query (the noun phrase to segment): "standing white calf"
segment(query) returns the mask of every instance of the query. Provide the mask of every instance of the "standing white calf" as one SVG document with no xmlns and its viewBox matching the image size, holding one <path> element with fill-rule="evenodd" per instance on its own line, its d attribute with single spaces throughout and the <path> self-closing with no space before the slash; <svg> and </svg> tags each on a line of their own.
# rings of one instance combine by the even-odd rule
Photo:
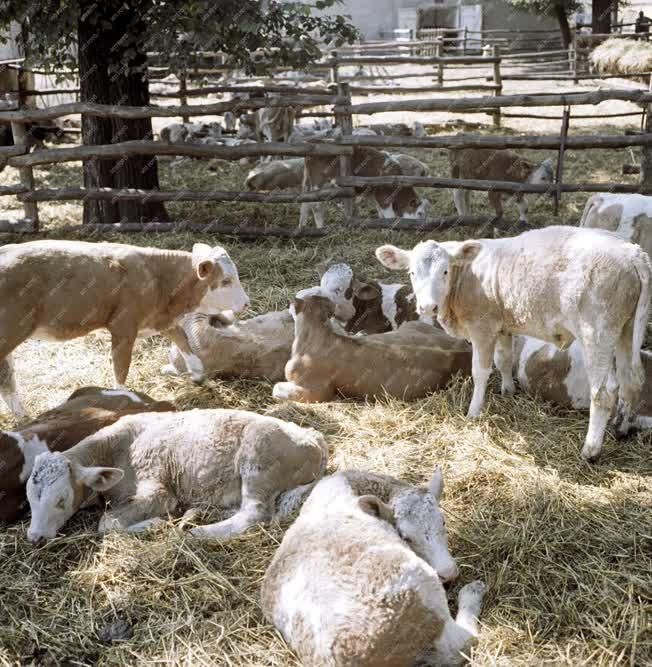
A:
<svg viewBox="0 0 652 667">
<path fill-rule="evenodd" d="M 652 197 L 639 194 L 623 194 L 601 193 L 593 195 L 588 199 L 579 224 L 580 227 L 599 228 L 614 232 L 623 239 L 639 244 L 642 248 L 652 259 Z"/>
<path fill-rule="evenodd" d="M 652 271 L 649 258 L 638 246 L 628 243 L 606 231 L 555 226 L 504 239 L 437 243 L 433 241 L 421 242 L 410 252 L 386 245 L 377 249 L 376 256 L 387 268 L 409 270 L 419 313 L 434 315 L 449 334 L 466 338 L 472 342 L 474 391 L 468 414 L 472 418 L 482 412 L 495 349 L 497 365 L 502 377 L 502 394 L 514 392 L 512 374 L 512 333 L 533 336 L 566 348 L 577 338 L 584 352 L 591 390 L 590 421 L 582 455 L 592 461 L 599 456 L 606 426 L 620 390 L 618 410 L 618 432 L 626 434 L 644 382 L 640 351 L 646 328 L 650 302 Z"/>
<path fill-rule="evenodd" d="M 468 655 L 478 633 L 477 623 L 485 587 L 479 580 L 460 589 L 457 619 L 451 616 L 442 582 L 457 578 L 458 569 L 448 550 L 445 522 L 438 503 L 444 484 L 438 470 L 426 488 L 417 488 L 390 477 L 352 471 L 332 475 L 317 484 L 281 543 L 265 575 L 262 590 L 263 611 L 305 665 L 337 667 L 410 667 L 419 659 L 431 665 L 457 665 L 463 662 L 462 652 Z"/>
<path fill-rule="evenodd" d="M 110 508 L 100 522 L 98 530 L 125 529 L 134 532 L 148 528 L 170 514 L 202 506 L 221 507 L 239 506 L 239 510 L 227 520 L 193 529 L 193 536 L 225 539 L 237 535 L 256 523 L 272 519 L 275 501 L 281 493 L 320 478 L 325 471 L 328 452 L 327 444 L 319 432 L 274 418 L 240 410 L 193 410 L 187 412 L 130 415 L 88 437 L 64 453 L 46 452 L 37 457 L 27 484 L 27 494 L 32 516 L 27 538 L 34 543 L 51 539 L 94 491 L 101 494 L 110 502 Z"/>
</svg>

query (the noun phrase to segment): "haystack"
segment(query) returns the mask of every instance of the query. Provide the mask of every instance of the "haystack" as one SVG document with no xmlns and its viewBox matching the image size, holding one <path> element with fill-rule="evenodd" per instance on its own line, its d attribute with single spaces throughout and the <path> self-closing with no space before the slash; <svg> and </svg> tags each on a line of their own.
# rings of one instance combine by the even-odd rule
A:
<svg viewBox="0 0 652 667">
<path fill-rule="evenodd" d="M 607 40 L 593 50 L 590 56 L 590 61 L 598 72 L 612 74 L 627 74 L 646 73 L 652 71 L 652 44 L 647 42 L 613 38 Z"/>
</svg>

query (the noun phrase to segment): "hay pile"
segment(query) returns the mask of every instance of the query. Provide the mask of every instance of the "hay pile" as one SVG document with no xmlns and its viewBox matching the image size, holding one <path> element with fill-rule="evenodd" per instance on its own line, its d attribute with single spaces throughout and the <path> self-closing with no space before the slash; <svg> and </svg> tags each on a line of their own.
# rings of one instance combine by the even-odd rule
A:
<svg viewBox="0 0 652 667">
<path fill-rule="evenodd" d="M 646 73 L 652 71 L 652 43 L 646 41 L 612 38 L 595 47 L 590 56 L 590 61 L 598 72 L 608 74 L 629 74 Z"/>
<path fill-rule="evenodd" d="M 445 471 L 444 504 L 451 550 L 461 569 L 460 581 L 448 594 L 453 608 L 459 587 L 477 577 L 488 583 L 480 640 L 472 664 L 509 666 L 556 665 L 652 665 L 652 543 L 652 433 L 620 443 L 607 438 L 601 463 L 592 467 L 578 456 L 587 424 L 586 414 L 554 408 L 524 395 L 501 399 L 496 378 L 489 392 L 486 417 L 469 421 L 463 416 L 471 394 L 471 380 L 457 381 L 450 389 L 416 402 L 384 401 L 279 406 L 271 400 L 271 385 L 263 381 L 209 381 L 199 388 L 186 379 L 159 375 L 168 348 L 161 338 L 138 342 L 128 384 L 159 399 L 174 400 L 181 410 L 196 407 L 235 407 L 263 412 L 322 430 L 331 444 L 330 470 L 354 467 L 395 475 L 416 483 L 426 482 L 437 464 Z M 99 510 L 82 511 L 64 528 L 65 536 L 35 550 L 25 541 L 25 522 L 0 531 L 0 665 L 194 665 L 294 667 L 298 663 L 261 613 L 258 597 L 261 579 L 283 534 L 283 526 L 260 527 L 225 545 L 194 542 L 168 524 L 142 535 L 94 535 Z M 234 258 L 257 312 L 283 307 L 289 294 L 315 281 L 314 264 L 329 257 L 345 258 L 366 275 L 397 279 L 397 274 L 384 273 L 371 250 L 384 241 L 407 246 L 417 241 L 414 235 L 380 232 L 361 233 L 340 227 L 329 237 L 315 241 L 242 243 L 223 238 Z M 16 352 L 16 374 L 27 405 L 33 413 L 52 406 L 81 384 L 112 383 L 107 336 L 98 334 L 64 344 L 28 342 Z M 598 180 L 623 160 L 616 151 L 588 151 L 567 156 L 570 179 L 589 172 Z M 175 174 L 199 188 L 231 188 L 247 169 L 234 166 L 222 181 L 201 162 Z M 157 237 L 115 237 L 119 241 L 189 249 L 194 241 L 215 242 L 215 238 L 180 234 Z M 273 222 L 293 225 L 297 207 L 257 207 L 258 216 L 282 216 Z M 586 198 L 570 194 L 562 209 L 562 222 L 576 222 Z M 531 221 L 549 225 L 552 219 L 549 197 L 531 203 Z M 236 208 L 221 208 L 220 218 L 230 221 L 254 214 L 254 209 L 238 203 Z M 446 157 L 415 152 L 415 156 L 432 160 L 433 173 L 444 173 Z M 108 626 L 123 622 L 122 639 L 102 640 Z M 437 211 L 453 210 L 449 192 L 437 192 Z M 186 207 L 187 216 L 200 217 L 209 206 Z M 464 230 L 431 236 L 440 240 L 464 237 Z M 165 170 L 162 185 L 180 186 Z M 0 427 L 9 429 L 14 423 L 2 412 Z M 57 219 L 57 204 L 47 206 L 50 219 Z M 486 197 L 476 196 L 477 206 L 485 205 Z"/>
</svg>

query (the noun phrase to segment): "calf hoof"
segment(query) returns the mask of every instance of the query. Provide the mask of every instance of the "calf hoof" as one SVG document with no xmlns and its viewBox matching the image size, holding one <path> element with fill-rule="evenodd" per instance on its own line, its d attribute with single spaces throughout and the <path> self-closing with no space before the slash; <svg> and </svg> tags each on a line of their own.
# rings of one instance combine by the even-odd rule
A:
<svg viewBox="0 0 652 667">
<path fill-rule="evenodd" d="M 487 590 L 487 585 L 482 581 L 476 580 L 463 586 L 458 595 L 458 604 L 460 607 L 481 601 Z"/>
<path fill-rule="evenodd" d="M 585 445 L 581 452 L 581 456 L 589 463 L 593 464 L 598 462 L 600 458 L 601 454 L 601 447 L 599 448 L 592 447 L 590 448 Z"/>
<path fill-rule="evenodd" d="M 514 385 L 510 385 L 512 386 L 505 386 L 501 387 L 501 394 L 503 397 L 507 397 L 511 396 L 515 394 L 516 389 Z"/>
<path fill-rule="evenodd" d="M 159 372 L 163 375 L 172 375 L 176 376 L 180 375 L 180 374 L 175 367 L 171 364 L 167 364 L 163 366 L 162 366 Z"/>
</svg>

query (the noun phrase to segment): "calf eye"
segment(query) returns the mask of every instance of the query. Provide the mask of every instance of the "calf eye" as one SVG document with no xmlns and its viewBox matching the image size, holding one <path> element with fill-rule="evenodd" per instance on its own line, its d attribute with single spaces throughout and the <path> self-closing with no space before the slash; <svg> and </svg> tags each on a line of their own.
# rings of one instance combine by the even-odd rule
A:
<svg viewBox="0 0 652 667">
<path fill-rule="evenodd" d="M 448 271 L 446 270 L 444 270 L 443 275 L 447 275 L 448 273 Z"/>
<path fill-rule="evenodd" d="M 223 279 L 222 285 L 223 287 L 227 287 L 231 285 L 232 285 L 233 281 L 232 279 L 228 278 L 224 280 Z"/>
<path fill-rule="evenodd" d="M 56 508 L 61 510 L 65 509 L 65 502 L 63 498 L 60 498 L 56 504 Z"/>
</svg>

